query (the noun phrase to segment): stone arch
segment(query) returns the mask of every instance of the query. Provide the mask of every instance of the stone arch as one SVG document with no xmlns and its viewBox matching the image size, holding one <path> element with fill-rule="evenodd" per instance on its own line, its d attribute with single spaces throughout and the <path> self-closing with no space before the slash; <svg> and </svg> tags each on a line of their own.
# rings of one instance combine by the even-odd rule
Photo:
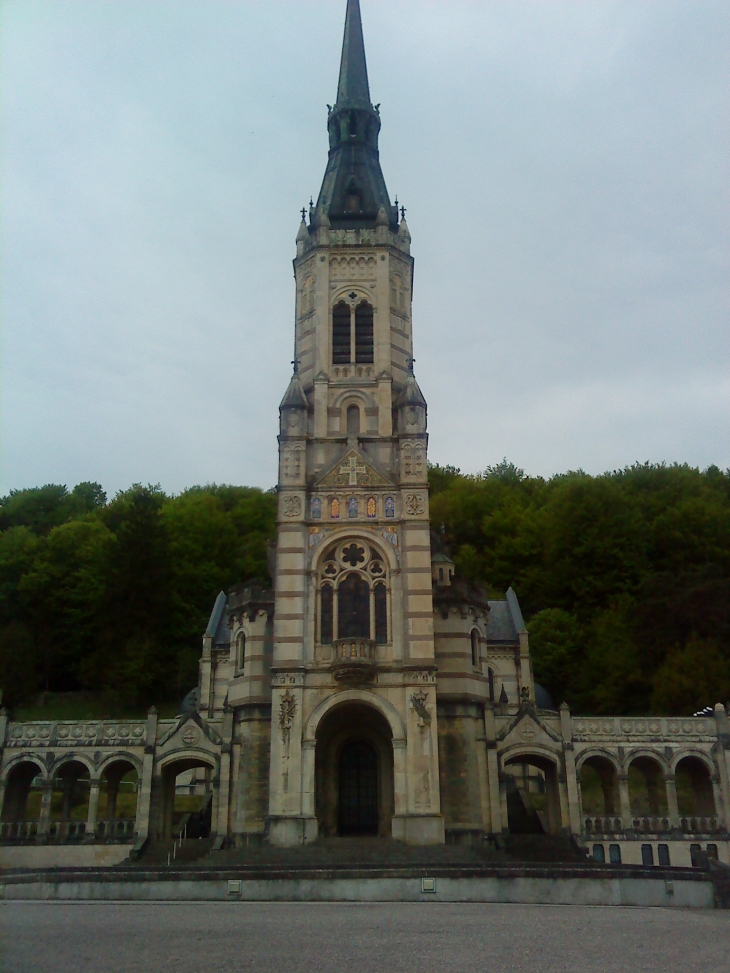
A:
<svg viewBox="0 0 730 973">
<path fill-rule="evenodd" d="M 563 785 L 561 778 L 562 762 L 560 754 L 543 745 L 526 744 L 512 746 L 502 754 L 503 779 L 500 789 L 504 815 L 511 833 L 560 834 L 563 829 L 563 818 L 567 816 L 566 799 L 562 793 Z M 530 766 L 534 771 L 533 775 L 528 772 Z"/>
<path fill-rule="evenodd" d="M 638 758 L 646 758 L 657 763 L 665 775 L 670 772 L 670 768 L 669 764 L 662 753 L 648 747 L 637 747 L 626 754 L 624 760 L 624 771 L 628 772 L 632 763 Z"/>
<path fill-rule="evenodd" d="M 360 284 L 350 282 L 344 284 L 332 292 L 330 296 L 330 308 L 334 307 L 337 303 L 342 302 L 353 308 L 365 300 L 377 311 L 377 304 L 376 295 L 374 290 L 367 289 Z M 357 295 L 354 300 L 349 297 L 353 292 Z"/>
<path fill-rule="evenodd" d="M 605 748 L 591 748 L 593 749 L 583 751 L 576 759 L 576 771 L 580 773 L 583 763 L 593 758 L 601 758 L 611 763 L 615 773 L 619 775 L 622 769 L 620 760 L 616 754 Z"/>
<path fill-rule="evenodd" d="M 119 761 L 125 762 L 131 764 L 133 768 L 141 778 L 143 766 L 142 761 L 135 755 L 126 751 L 121 752 L 105 756 L 100 764 L 98 768 L 98 776 L 101 777 L 110 765 Z"/>
<path fill-rule="evenodd" d="M 678 751 L 673 754 L 669 769 L 671 773 L 676 773 L 677 766 L 681 761 L 691 757 L 697 759 L 704 764 L 707 770 L 710 775 L 717 773 L 717 767 L 711 756 L 707 752 L 698 748 L 688 747 Z"/>
<path fill-rule="evenodd" d="M 391 836 L 395 810 L 393 729 L 381 709 L 365 702 L 350 699 L 328 709 L 317 723 L 314 768 L 315 811 L 319 833 L 328 837 L 363 834 Z"/>
<path fill-rule="evenodd" d="M 353 523 L 349 525 L 343 525 L 330 533 L 326 534 L 326 543 L 320 543 L 312 552 L 311 570 L 315 572 L 319 571 L 326 552 L 330 551 L 332 547 L 343 540 L 351 538 L 360 540 L 379 552 L 381 559 L 386 562 L 391 573 L 398 572 L 398 557 L 393 547 L 371 530 Z"/>
<path fill-rule="evenodd" d="M 90 780 L 98 779 L 100 773 L 95 767 L 91 759 L 83 754 L 70 753 L 62 755 L 55 760 L 51 766 L 49 777 L 52 780 L 59 776 L 65 765 L 73 763 L 77 763 L 83 766 L 88 772 Z"/>
<path fill-rule="evenodd" d="M 169 838 L 173 836 L 176 825 L 180 824 L 181 813 L 176 810 L 176 783 L 178 775 L 197 768 L 204 768 L 206 772 L 206 791 L 203 795 L 202 807 L 190 814 L 190 823 L 196 833 L 190 837 L 207 837 L 211 832 L 212 822 L 217 819 L 219 762 L 217 756 L 207 751 L 191 748 L 174 751 L 166 755 L 157 765 L 154 785 L 155 795 L 152 831 L 158 838 Z"/>
<path fill-rule="evenodd" d="M 713 776 L 715 769 L 703 753 L 695 751 L 685 752 L 673 762 L 678 814 L 682 820 L 682 826 L 685 831 L 702 831 L 709 830 L 706 823 L 697 822 L 698 818 L 714 818 L 717 813 L 717 807 L 713 784 Z"/>
<path fill-rule="evenodd" d="M 332 401 L 332 409 L 342 409 L 345 404 L 357 403 L 364 409 L 377 409 L 377 403 L 371 394 L 363 389 L 344 389 L 336 395 Z"/>
<path fill-rule="evenodd" d="M 330 696 L 325 699 L 319 704 L 308 718 L 303 735 L 303 740 L 314 743 L 316 739 L 317 729 L 324 716 L 336 707 L 352 702 L 359 702 L 371 706 L 379 711 L 389 724 L 394 744 L 404 744 L 406 739 L 406 730 L 399 713 L 387 700 L 367 690 L 361 689 L 349 689 Z"/>
<path fill-rule="evenodd" d="M 619 816 L 621 803 L 618 783 L 619 763 L 610 752 L 602 749 L 595 749 L 581 755 L 580 762 L 576 762 L 576 769 L 578 780 L 582 815 L 602 819 Z M 613 830 L 613 822 L 607 827 L 589 827 L 589 821 L 586 821 L 586 830 Z"/>
<path fill-rule="evenodd" d="M 631 752 L 627 757 L 625 763 L 628 780 L 629 798 L 632 817 L 637 818 L 654 818 L 665 819 L 668 827 L 668 802 L 666 786 L 667 764 L 665 760 L 652 750 L 642 748 Z M 654 826 L 649 824 L 650 829 Z"/>
<path fill-rule="evenodd" d="M 38 774 L 35 776 L 41 776 L 44 780 L 48 779 L 48 770 L 42 757 L 25 752 L 15 756 L 4 766 L 0 775 L 0 781 L 6 781 L 12 770 L 20 764 L 27 763 L 33 763 L 38 769 Z"/>
<path fill-rule="evenodd" d="M 2 806 L 2 821 L 16 824 L 30 820 L 37 820 L 40 808 L 34 809 L 31 817 L 28 812 L 28 803 L 33 782 L 39 775 L 45 783 L 47 779 L 46 769 L 40 760 L 29 755 L 20 754 L 3 769 L 2 779 L 4 786 Z"/>
</svg>

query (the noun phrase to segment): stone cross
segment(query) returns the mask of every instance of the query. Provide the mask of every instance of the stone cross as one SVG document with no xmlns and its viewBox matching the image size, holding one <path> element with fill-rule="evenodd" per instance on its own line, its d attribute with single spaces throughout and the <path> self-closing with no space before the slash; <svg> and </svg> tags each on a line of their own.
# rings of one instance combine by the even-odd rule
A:
<svg viewBox="0 0 730 973">
<path fill-rule="evenodd" d="M 342 464 L 339 470 L 341 475 L 347 475 L 349 478 L 348 485 L 356 487 L 358 474 L 363 474 L 367 472 L 367 467 L 363 464 L 358 462 L 357 458 L 351 455 L 346 462 Z"/>
</svg>

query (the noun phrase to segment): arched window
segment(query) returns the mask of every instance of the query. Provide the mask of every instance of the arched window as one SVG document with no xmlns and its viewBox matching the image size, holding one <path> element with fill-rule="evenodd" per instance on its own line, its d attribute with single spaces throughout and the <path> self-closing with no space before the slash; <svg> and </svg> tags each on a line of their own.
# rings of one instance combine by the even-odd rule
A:
<svg viewBox="0 0 730 973">
<path fill-rule="evenodd" d="M 367 517 L 372 519 L 376 517 L 376 501 L 374 497 L 367 498 Z"/>
<path fill-rule="evenodd" d="M 339 519 L 340 515 L 340 503 L 338 498 L 332 498 L 330 506 L 330 514 L 332 519 Z"/>
<path fill-rule="evenodd" d="M 471 644 L 472 664 L 475 668 L 479 666 L 479 630 L 473 629 L 471 633 Z"/>
<path fill-rule="evenodd" d="M 239 671 L 243 671 L 245 666 L 246 642 L 246 638 L 245 634 L 242 630 L 237 636 L 236 647 L 236 666 Z"/>
<path fill-rule="evenodd" d="M 360 409 L 358 405 L 353 404 L 348 406 L 346 415 L 347 429 L 348 436 L 353 437 L 359 436 L 360 432 Z"/>
<path fill-rule="evenodd" d="M 348 502 L 348 517 L 351 519 L 357 519 L 358 515 L 358 499 L 355 497 L 351 497 Z"/>
<path fill-rule="evenodd" d="M 351 313 L 349 305 L 344 302 L 339 302 L 333 309 L 332 350 L 332 356 L 333 364 L 349 364 L 351 360 Z"/>
<path fill-rule="evenodd" d="M 375 640 L 377 644 L 387 644 L 388 625 L 387 624 L 387 591 L 384 583 L 375 584 L 374 591 L 375 634 Z"/>
<path fill-rule="evenodd" d="M 371 305 L 364 301 L 355 310 L 355 323 L 356 363 L 373 363 L 374 359 L 373 314 L 373 309 Z"/>
<path fill-rule="evenodd" d="M 320 568 L 319 640 L 321 644 L 329 644 L 340 639 L 361 638 L 374 640 L 378 644 L 384 645 L 389 643 L 389 574 L 386 563 L 380 552 L 363 541 L 348 539 L 331 546 L 325 553 Z"/>
<path fill-rule="evenodd" d="M 325 584 L 321 590 L 321 611 L 320 640 L 322 644 L 331 644 L 333 640 L 333 587 L 329 584 Z"/>
<path fill-rule="evenodd" d="M 352 573 L 347 575 L 338 587 L 338 638 L 370 638 L 370 597 L 369 584 L 358 574 Z"/>
</svg>

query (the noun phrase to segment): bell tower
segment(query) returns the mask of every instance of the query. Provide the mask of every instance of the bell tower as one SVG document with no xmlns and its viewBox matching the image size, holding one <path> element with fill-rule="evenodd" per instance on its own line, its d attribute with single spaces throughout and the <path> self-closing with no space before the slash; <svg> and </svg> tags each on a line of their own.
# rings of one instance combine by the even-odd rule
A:
<svg viewBox="0 0 730 973">
<path fill-rule="evenodd" d="M 270 841 L 287 845 L 311 840 L 319 834 L 379 833 L 417 844 L 444 841 L 439 801 L 435 667 L 427 470 L 427 406 L 414 376 L 411 307 L 413 268 L 405 211 L 390 201 L 379 159 L 380 112 L 370 98 L 359 1 L 348 0 L 337 99 L 328 111 L 329 158 L 317 202 L 302 212 L 294 262 L 296 309 L 294 374 L 280 406 L 278 526 L 275 593 L 269 817 Z"/>
</svg>

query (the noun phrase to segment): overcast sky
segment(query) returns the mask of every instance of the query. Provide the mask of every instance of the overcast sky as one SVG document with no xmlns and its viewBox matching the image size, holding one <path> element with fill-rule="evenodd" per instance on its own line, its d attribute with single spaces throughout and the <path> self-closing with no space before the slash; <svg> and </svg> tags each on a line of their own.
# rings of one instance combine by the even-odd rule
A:
<svg viewBox="0 0 730 973">
<path fill-rule="evenodd" d="M 577 468 L 596 473 L 645 460 L 730 466 L 730 381 L 728 345 L 728 123 L 730 8 L 726 0 L 549 0 L 361 0 L 372 99 L 382 104 L 381 160 L 388 187 L 407 207 L 415 259 L 414 330 L 416 374 L 429 404 L 430 459 L 474 472 L 506 458 L 542 476 Z M 270 486 L 275 482 L 278 406 L 291 372 L 294 306 L 292 267 L 300 209 L 319 189 L 327 158 L 326 104 L 335 100 L 345 0 L 49 0 L 4 0 L 2 5 L 3 217 L 2 459 L 0 491 L 56 482 L 100 481 L 110 494 L 135 482 L 159 482 L 168 492 L 206 481 Z"/>
</svg>

